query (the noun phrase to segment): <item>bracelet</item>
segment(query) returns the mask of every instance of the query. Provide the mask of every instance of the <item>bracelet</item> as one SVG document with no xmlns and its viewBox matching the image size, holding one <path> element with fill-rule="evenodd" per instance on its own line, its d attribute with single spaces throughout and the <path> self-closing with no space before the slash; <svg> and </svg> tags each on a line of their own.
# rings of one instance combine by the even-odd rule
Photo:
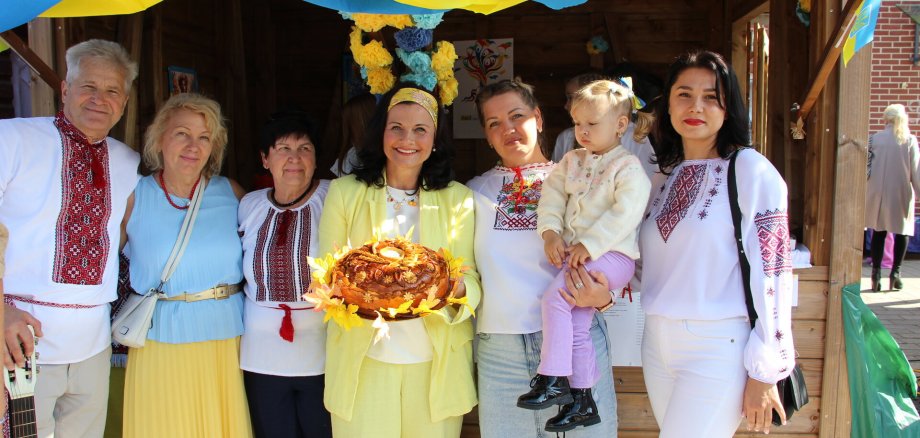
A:
<svg viewBox="0 0 920 438">
<path fill-rule="evenodd" d="M 599 312 L 603 312 L 602 313 L 614 306 L 615 302 L 615 301 L 611 295 L 611 300 L 605 305 L 595 309 Z"/>
</svg>

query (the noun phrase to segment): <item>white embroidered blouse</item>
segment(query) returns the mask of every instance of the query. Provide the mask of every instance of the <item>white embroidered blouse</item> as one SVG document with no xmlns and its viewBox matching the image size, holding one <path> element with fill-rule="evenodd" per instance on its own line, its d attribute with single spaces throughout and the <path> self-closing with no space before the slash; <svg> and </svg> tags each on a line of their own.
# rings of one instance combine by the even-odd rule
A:
<svg viewBox="0 0 920 438">
<path fill-rule="evenodd" d="M 653 183 L 652 198 L 640 230 L 640 247 L 644 263 L 642 273 L 642 306 L 647 314 L 676 319 L 715 320 L 748 316 L 729 202 L 727 182 L 729 159 L 685 160 L 674 168 L 669 176 L 657 175 Z M 779 381 L 792 371 L 795 356 L 791 327 L 792 271 L 787 210 L 787 186 L 767 158 L 751 150 L 743 150 L 737 159 L 736 172 L 743 243 L 751 268 L 751 290 L 758 319 L 745 347 L 744 364 L 750 378 L 769 383 Z"/>
</svg>

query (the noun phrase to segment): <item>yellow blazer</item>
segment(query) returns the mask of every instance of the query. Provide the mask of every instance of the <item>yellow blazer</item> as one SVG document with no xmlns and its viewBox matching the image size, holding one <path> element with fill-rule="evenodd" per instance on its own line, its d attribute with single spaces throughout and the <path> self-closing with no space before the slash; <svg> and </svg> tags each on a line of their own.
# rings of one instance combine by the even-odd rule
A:
<svg viewBox="0 0 920 438">
<path fill-rule="evenodd" d="M 473 374 L 472 346 L 473 328 L 469 310 L 449 305 L 422 319 L 432 344 L 433 353 L 429 399 L 431 420 L 435 422 L 468 413 L 477 403 Z M 462 257 L 468 269 L 464 279 L 469 305 L 475 309 L 480 302 L 481 290 L 479 275 L 475 268 L 473 245 L 474 217 L 474 203 L 471 190 L 459 183 L 453 182 L 448 187 L 435 191 L 420 191 L 419 223 L 415 230 L 419 243 L 435 250 L 445 247 L 456 257 Z M 346 245 L 353 248 L 364 244 L 370 240 L 386 219 L 386 188 L 370 186 L 352 176 L 333 180 L 327 194 L 320 222 L 318 255 L 322 256 Z M 324 404 L 329 411 L 347 421 L 351 420 L 357 391 L 360 368 L 371 345 L 374 330 L 368 320 L 363 325 L 346 330 L 334 323 L 329 323 L 327 330 Z"/>
</svg>

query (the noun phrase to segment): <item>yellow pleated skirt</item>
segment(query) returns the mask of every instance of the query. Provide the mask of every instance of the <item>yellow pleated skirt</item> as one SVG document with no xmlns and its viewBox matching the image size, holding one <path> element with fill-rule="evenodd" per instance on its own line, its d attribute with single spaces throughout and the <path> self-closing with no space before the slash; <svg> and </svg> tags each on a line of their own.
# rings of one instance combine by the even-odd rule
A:
<svg viewBox="0 0 920 438">
<path fill-rule="evenodd" d="M 206 437 L 245 438 L 253 437 L 242 375 L 239 365 L 239 337 L 225 340 L 180 344 L 168 344 L 147 340 L 144 347 L 129 350 L 124 396 L 123 438 L 159 438 Z"/>
</svg>

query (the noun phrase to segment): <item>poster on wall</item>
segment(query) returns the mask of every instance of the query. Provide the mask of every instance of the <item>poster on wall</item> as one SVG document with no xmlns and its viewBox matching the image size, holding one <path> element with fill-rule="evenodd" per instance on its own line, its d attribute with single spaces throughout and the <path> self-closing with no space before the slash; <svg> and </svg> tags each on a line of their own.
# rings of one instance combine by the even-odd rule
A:
<svg viewBox="0 0 920 438">
<path fill-rule="evenodd" d="M 454 138 L 467 139 L 480 139 L 485 137 L 478 117 L 475 101 L 479 88 L 485 85 L 507 79 L 513 79 L 513 39 L 485 39 L 458 41 L 453 42 L 458 56 L 455 66 L 455 76 L 459 85 L 458 89 L 459 93 L 453 104 L 453 124 Z"/>
</svg>

